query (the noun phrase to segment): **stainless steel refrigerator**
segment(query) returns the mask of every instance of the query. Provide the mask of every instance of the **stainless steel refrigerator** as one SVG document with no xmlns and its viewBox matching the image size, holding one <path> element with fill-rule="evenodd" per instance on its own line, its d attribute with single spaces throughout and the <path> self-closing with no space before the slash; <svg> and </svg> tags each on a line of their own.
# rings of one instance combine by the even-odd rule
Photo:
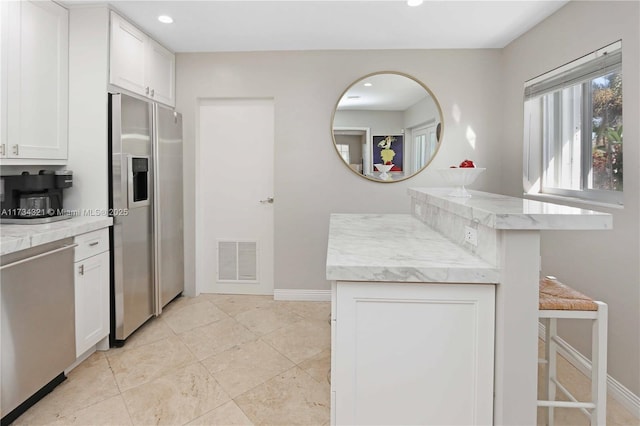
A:
<svg viewBox="0 0 640 426">
<path fill-rule="evenodd" d="M 130 335 L 150 318 L 160 314 L 164 306 L 184 290 L 182 169 L 182 115 L 168 108 L 123 94 L 109 94 L 110 149 L 109 204 L 110 213 L 114 219 L 111 238 L 111 344 L 121 346 Z"/>
</svg>

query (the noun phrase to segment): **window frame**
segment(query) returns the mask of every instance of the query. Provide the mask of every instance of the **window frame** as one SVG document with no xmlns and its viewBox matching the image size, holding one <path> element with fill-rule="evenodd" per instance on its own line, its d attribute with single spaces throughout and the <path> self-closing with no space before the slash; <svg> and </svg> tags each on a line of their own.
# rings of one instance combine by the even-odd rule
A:
<svg viewBox="0 0 640 426">
<path fill-rule="evenodd" d="M 523 101 L 524 107 L 524 132 L 523 183 L 525 195 L 557 196 L 583 202 L 590 202 L 623 205 L 624 197 L 624 190 L 613 190 L 588 188 L 593 170 L 592 131 L 593 109 L 592 99 L 593 89 L 591 83 L 595 78 L 616 72 L 622 75 L 622 41 L 618 41 L 526 82 Z M 547 167 L 549 154 L 545 136 L 544 122 L 545 118 L 544 101 L 546 95 L 553 94 L 556 104 L 561 106 L 561 90 L 581 85 L 580 138 L 580 189 L 571 189 L 559 188 L 547 185 Z M 571 75 L 572 71 L 602 60 L 608 53 L 619 54 L 619 61 L 596 76 L 591 75 L 586 79 L 575 81 L 562 82 L 562 75 Z M 556 124 L 553 129 L 555 133 L 554 139 L 558 140 L 563 127 Z M 558 111 L 554 111 L 553 119 L 557 121 L 564 111 L 558 107 Z M 556 152 L 552 155 L 557 156 L 562 147 L 558 144 L 552 144 Z"/>
</svg>

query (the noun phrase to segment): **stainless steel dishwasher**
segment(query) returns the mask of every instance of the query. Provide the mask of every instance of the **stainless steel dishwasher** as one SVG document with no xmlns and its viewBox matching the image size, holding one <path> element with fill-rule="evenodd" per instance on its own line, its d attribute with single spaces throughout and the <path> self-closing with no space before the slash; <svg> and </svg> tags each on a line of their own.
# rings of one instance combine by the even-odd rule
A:
<svg viewBox="0 0 640 426">
<path fill-rule="evenodd" d="M 1 338 L 1 398 L 2 424 L 8 424 L 65 378 L 63 371 L 75 361 L 75 328 L 73 263 L 75 243 L 68 238 L 0 257 Z"/>
</svg>

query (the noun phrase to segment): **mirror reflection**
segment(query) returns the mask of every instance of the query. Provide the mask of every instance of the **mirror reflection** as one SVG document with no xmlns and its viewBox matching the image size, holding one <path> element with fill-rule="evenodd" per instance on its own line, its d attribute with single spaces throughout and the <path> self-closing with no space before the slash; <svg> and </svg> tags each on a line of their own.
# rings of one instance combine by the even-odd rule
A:
<svg viewBox="0 0 640 426">
<path fill-rule="evenodd" d="M 356 173 L 368 179 L 383 182 L 394 182 L 406 179 L 418 173 L 427 166 L 438 150 L 442 131 L 442 114 L 439 104 L 428 88 L 410 76 L 398 73 L 386 72 L 371 74 L 360 79 L 349 87 L 338 101 L 334 114 L 332 126 L 335 148 L 342 160 Z"/>
</svg>

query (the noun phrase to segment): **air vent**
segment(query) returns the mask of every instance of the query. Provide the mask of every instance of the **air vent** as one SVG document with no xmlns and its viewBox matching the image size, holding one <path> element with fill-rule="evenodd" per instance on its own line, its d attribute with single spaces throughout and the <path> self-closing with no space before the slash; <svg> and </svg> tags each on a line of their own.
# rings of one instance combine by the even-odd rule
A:
<svg viewBox="0 0 640 426">
<path fill-rule="evenodd" d="M 218 241 L 218 281 L 247 282 L 257 282 L 257 242 L 253 241 Z"/>
</svg>

